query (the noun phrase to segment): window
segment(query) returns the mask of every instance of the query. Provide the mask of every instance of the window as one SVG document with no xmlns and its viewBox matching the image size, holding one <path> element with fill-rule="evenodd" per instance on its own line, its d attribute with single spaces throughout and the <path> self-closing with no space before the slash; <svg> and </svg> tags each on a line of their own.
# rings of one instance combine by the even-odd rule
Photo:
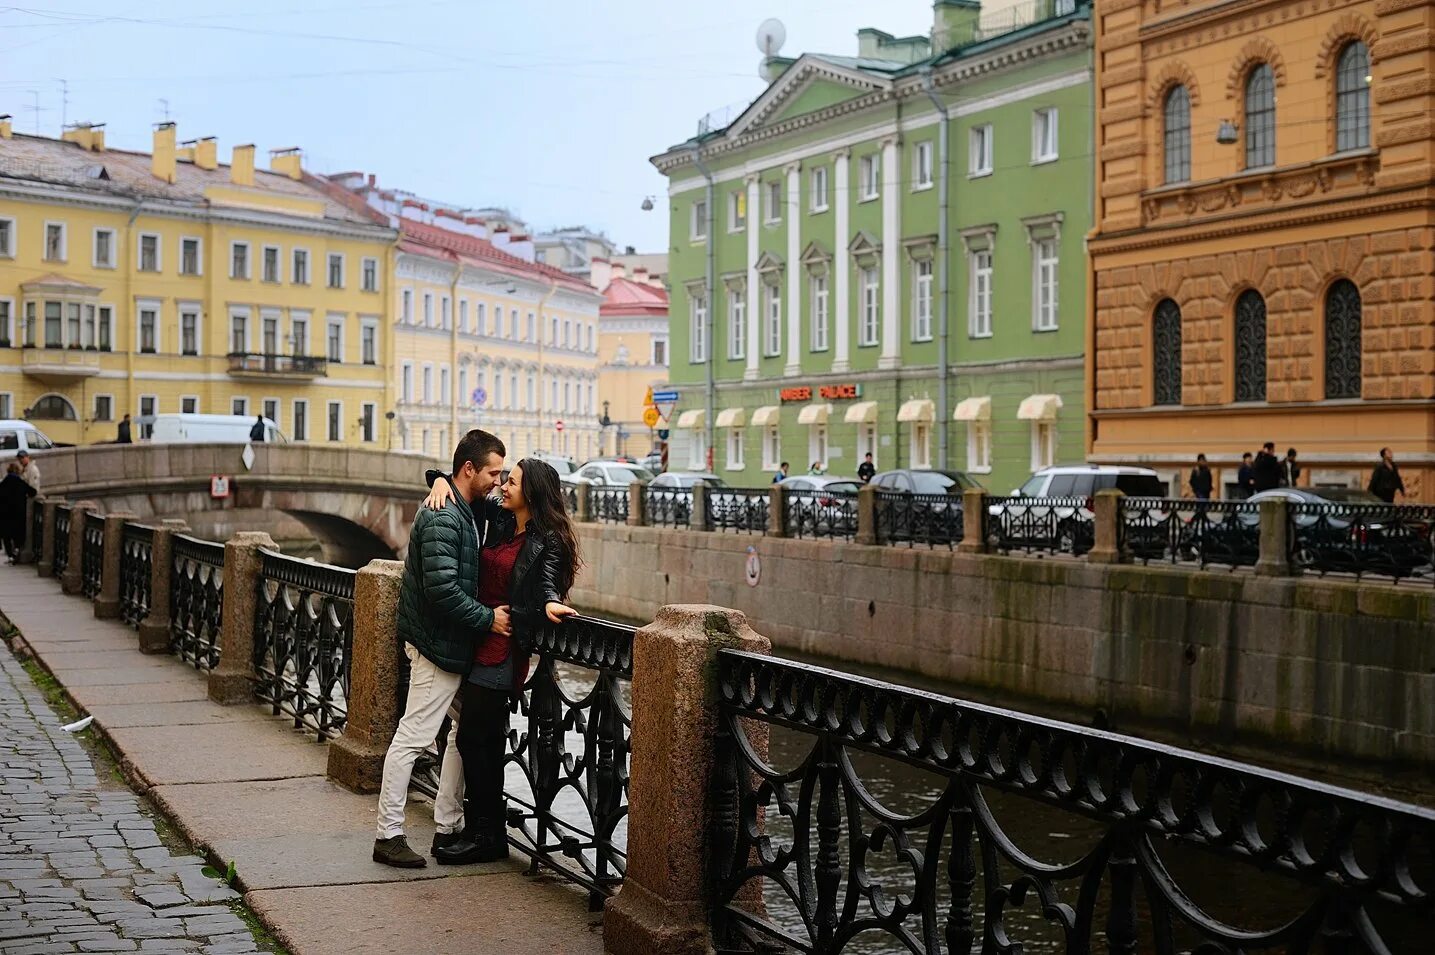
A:
<svg viewBox="0 0 1435 955">
<path fill-rule="evenodd" d="M 460 299 L 458 309 L 458 324 L 460 332 L 467 333 L 470 331 L 469 322 L 469 303 L 467 299 Z"/>
<path fill-rule="evenodd" d="M 307 250 L 295 249 L 292 256 L 292 268 L 291 281 L 295 284 L 305 285 L 309 284 L 309 254 Z"/>
<path fill-rule="evenodd" d="M 992 317 L 993 257 L 991 249 L 983 249 L 971 253 L 970 333 L 971 337 L 990 337 L 993 333 Z"/>
<path fill-rule="evenodd" d="M 294 441 L 307 441 L 307 411 L 308 401 L 304 399 L 295 399 L 292 404 L 292 428 Z"/>
<path fill-rule="evenodd" d="M 1038 331 L 1052 331 L 1058 328 L 1058 237 L 1047 237 L 1036 240 L 1033 244 L 1033 328 Z"/>
<path fill-rule="evenodd" d="M 106 229 L 95 229 L 94 234 L 94 248 L 93 265 L 97 268 L 114 268 L 115 234 L 114 230 Z M 0 247 L 0 254 L 3 254 L 3 247 Z M 0 223 L 1 228 L 4 223 Z"/>
<path fill-rule="evenodd" d="M 280 248 L 266 245 L 263 249 L 262 281 L 270 283 L 277 283 L 281 281 L 280 264 Z"/>
<path fill-rule="evenodd" d="M 345 256 L 340 253 L 329 253 L 327 260 L 327 286 L 332 289 L 343 289 L 345 282 Z"/>
<path fill-rule="evenodd" d="M 197 310 L 187 308 L 183 308 L 180 315 L 181 327 L 181 354 L 191 356 L 199 355 L 199 314 Z"/>
<path fill-rule="evenodd" d="M 8 392 L 0 393 L 0 418 L 13 418 L 13 394 Z"/>
<path fill-rule="evenodd" d="M 1053 161 L 1058 158 L 1058 112 L 1055 107 L 1035 110 L 1033 114 L 1032 143 L 1032 162 L 1037 163 Z"/>
<path fill-rule="evenodd" d="M 405 362 L 402 367 L 402 378 L 401 395 L 402 401 L 408 402 L 412 401 L 413 393 L 413 367 L 411 363 Z"/>
<path fill-rule="evenodd" d="M 342 403 L 338 401 L 330 401 L 327 405 L 328 441 L 335 442 L 342 440 Z"/>
<path fill-rule="evenodd" d="M 967 470 L 982 473 L 991 472 L 991 424 L 986 421 L 968 421 L 967 426 Z"/>
<path fill-rule="evenodd" d="M 910 427 L 910 456 L 911 466 L 915 468 L 931 468 L 931 424 L 927 422 L 913 422 Z"/>
<path fill-rule="evenodd" d="M 45 230 L 44 258 L 46 261 L 63 262 L 66 258 L 66 229 L 64 223 L 46 223 Z"/>
<path fill-rule="evenodd" d="M 63 348 L 62 302 L 46 301 L 44 305 L 44 343 L 46 348 Z"/>
<path fill-rule="evenodd" d="M 919 258 L 914 261 L 914 291 L 912 315 L 912 337 L 915 342 L 932 341 L 933 270 L 933 261 L 929 258 Z"/>
<path fill-rule="evenodd" d="M 1362 309 L 1360 292 L 1350 280 L 1342 279 L 1334 283 L 1327 292 L 1325 304 L 1325 397 L 1329 399 L 1360 398 L 1362 391 Z"/>
<path fill-rule="evenodd" d="M 141 307 L 139 314 L 139 340 L 141 353 L 153 354 L 157 352 L 157 332 L 158 314 L 157 309 L 150 307 Z"/>
<path fill-rule="evenodd" d="M 110 395 L 96 395 L 94 401 L 93 420 L 98 421 L 109 421 L 113 419 L 113 397 Z"/>
<path fill-rule="evenodd" d="M 450 330 L 452 327 L 452 304 L 449 297 L 446 295 L 441 297 L 440 302 L 440 327 L 445 330 Z"/>
<path fill-rule="evenodd" d="M 306 312 L 304 317 L 297 317 L 302 313 L 291 312 L 291 342 L 293 355 L 309 355 L 308 321 Z"/>
<path fill-rule="evenodd" d="M 231 399 L 231 415 L 248 415 L 248 399 L 245 397 L 235 397 Z"/>
<path fill-rule="evenodd" d="M 874 267 L 860 269 L 861 309 L 861 318 L 859 326 L 858 346 L 875 346 L 878 342 L 880 310 L 878 270 Z"/>
<path fill-rule="evenodd" d="M 81 345 L 81 303 L 67 303 L 67 333 L 66 343 L 69 347 L 76 348 Z"/>
<path fill-rule="evenodd" d="M 815 166 L 810 173 L 810 196 L 811 212 L 825 212 L 828 208 L 828 168 L 824 166 Z"/>
<path fill-rule="evenodd" d="M 569 412 L 571 408 L 571 383 L 564 381 L 563 386 L 561 410 L 565 413 Z M 516 392 L 516 376 L 513 381 L 514 389 Z"/>
<path fill-rule="evenodd" d="M 989 124 L 983 124 L 972 128 L 970 132 L 969 149 L 969 176 L 989 175 L 993 170 L 993 127 Z"/>
<path fill-rule="evenodd" d="M 766 193 L 766 221 L 773 224 L 778 223 L 782 220 L 782 184 L 778 182 L 770 182 L 765 185 Z"/>
<path fill-rule="evenodd" d="M 361 416 L 361 440 L 366 443 L 373 443 L 376 439 L 376 404 L 367 402 L 362 405 Z"/>
<path fill-rule="evenodd" d="M 433 399 L 433 370 L 432 366 L 427 365 L 422 368 L 422 386 L 421 397 L 424 404 L 432 403 Z"/>
<path fill-rule="evenodd" d="M 477 303 L 475 307 L 475 317 L 474 330 L 476 334 L 483 335 L 488 334 L 490 330 L 486 327 L 486 307 L 485 303 Z M 497 334 L 497 330 L 495 328 L 492 333 Z"/>
<path fill-rule="evenodd" d="M 1169 184 L 1184 182 L 1191 178 L 1191 126 L 1189 93 L 1184 86 L 1176 85 L 1168 92 L 1164 102 L 1163 125 L 1164 182 Z"/>
<path fill-rule="evenodd" d="M 570 344 L 571 331 L 571 321 L 568 320 L 564 320 L 562 326 L 562 345 L 564 348 L 568 348 Z"/>
<path fill-rule="evenodd" d="M 689 468 L 693 470 L 705 470 L 707 466 L 706 434 L 702 428 L 690 430 Z"/>
<path fill-rule="evenodd" d="M 361 260 L 361 290 L 367 292 L 378 292 L 378 262 L 377 258 L 366 257 Z"/>
<path fill-rule="evenodd" d="M 828 431 L 826 423 L 809 425 L 809 461 L 816 464 L 825 469 L 827 465 L 829 449 L 828 444 Z"/>
<path fill-rule="evenodd" d="M 1259 64 L 1248 76 L 1245 89 L 1245 136 L 1246 168 L 1254 168 L 1273 165 L 1275 161 L 1275 87 L 1273 71 L 1268 64 Z"/>
<path fill-rule="evenodd" d="M 413 293 L 411 289 L 403 289 L 401 295 L 401 320 L 403 324 L 413 324 Z"/>
<path fill-rule="evenodd" d="M 746 221 L 746 190 L 739 189 L 732 191 L 728 194 L 728 232 L 737 232 L 745 229 Z"/>
<path fill-rule="evenodd" d="M 450 371 L 449 367 L 445 365 L 440 368 L 440 386 L 439 390 L 440 400 L 443 404 L 448 404 L 450 400 Z"/>
<path fill-rule="evenodd" d="M 1180 405 L 1182 400 L 1182 319 L 1179 306 L 1172 299 L 1164 299 L 1156 305 L 1153 315 L 1152 345 L 1153 349 L 1153 399 L 1155 405 Z"/>
<path fill-rule="evenodd" d="M 737 427 L 728 428 L 727 443 L 727 460 L 726 467 L 730 470 L 740 470 L 745 467 L 744 458 L 744 429 Z"/>
<path fill-rule="evenodd" d="M 701 363 L 707 361 L 707 300 L 705 295 L 690 295 L 689 303 L 690 319 L 690 363 Z"/>
<path fill-rule="evenodd" d="M 693 204 L 691 211 L 690 236 L 695 241 L 700 241 L 706 239 L 708 226 L 708 209 L 706 201 L 700 200 Z"/>
<path fill-rule="evenodd" d="M 829 299 L 828 280 L 826 275 L 812 276 L 810 294 L 810 317 L 811 321 L 810 338 L 810 349 L 815 352 L 826 351 L 828 347 L 829 315 Z"/>
<path fill-rule="evenodd" d="M 865 460 L 865 455 L 869 453 L 873 455 L 874 465 L 879 467 L 878 442 L 875 424 L 863 423 L 858 426 L 857 439 L 857 451 L 856 460 L 860 463 Z"/>
<path fill-rule="evenodd" d="M 140 438 L 145 439 L 151 438 L 153 433 L 153 419 L 157 412 L 158 396 L 150 395 L 142 395 L 139 399 L 139 424 Z"/>
<path fill-rule="evenodd" d="M 1056 430 L 1055 423 L 1050 421 L 1033 421 L 1032 426 L 1031 470 L 1036 471 L 1054 466 L 1056 455 Z"/>
<path fill-rule="evenodd" d="M 1368 148 L 1370 144 L 1370 99 L 1371 69 L 1368 51 L 1364 43 L 1354 40 L 1342 50 L 1338 61 L 1336 75 L 1336 149 L 1340 151 Z"/>
<path fill-rule="evenodd" d="M 433 306 L 434 302 L 432 293 L 425 292 L 423 296 L 423 325 L 430 328 L 434 326 L 434 310 Z"/>
<path fill-rule="evenodd" d="M 243 353 L 248 351 L 247 332 L 247 315 L 241 314 L 231 314 L 231 336 L 230 353 L 235 354 Z"/>
<path fill-rule="evenodd" d="M 375 365 L 377 348 L 377 326 L 371 323 L 367 323 L 361 326 L 361 362 L 365 365 Z"/>
<path fill-rule="evenodd" d="M 765 283 L 764 288 L 765 305 L 764 310 L 766 321 L 766 344 L 765 353 L 768 357 L 781 355 L 782 347 L 782 306 L 781 287 L 775 284 Z"/>
<path fill-rule="evenodd" d="M 327 322 L 327 360 L 331 362 L 342 363 L 343 357 L 343 317 L 330 317 Z"/>
<path fill-rule="evenodd" d="M 933 183 L 933 145 L 931 141 L 923 141 L 916 144 L 913 157 L 913 189 L 918 190 L 931 187 Z"/>
<path fill-rule="evenodd" d="M 186 414 L 198 414 L 199 398 L 195 396 L 181 396 L 181 413 Z"/>
<path fill-rule="evenodd" d="M 728 301 L 729 359 L 741 359 L 745 357 L 746 334 L 746 313 L 745 290 L 739 287 L 729 289 Z"/>
<path fill-rule="evenodd" d="M 15 341 L 13 334 L 13 301 L 6 299 L 0 299 L 0 347 L 10 347 Z"/>
<path fill-rule="evenodd" d="M 113 328 L 113 309 L 109 306 L 99 306 L 97 310 L 98 322 L 98 346 L 101 351 L 111 351 L 114 339 Z"/>
<path fill-rule="evenodd" d="M 529 312 L 526 317 L 526 331 L 525 340 L 531 342 L 537 342 L 537 336 L 536 319 L 534 313 Z"/>
<path fill-rule="evenodd" d="M 880 193 L 880 157 L 877 153 L 860 158 L 859 165 L 859 178 L 860 200 L 865 201 L 876 199 Z"/>
<path fill-rule="evenodd" d="M 15 220 L 11 218 L 0 219 L 0 257 L 14 258 Z"/>
<path fill-rule="evenodd" d="M 1266 397 L 1266 307 L 1263 297 L 1256 290 L 1246 290 L 1237 300 L 1235 308 L 1235 401 L 1264 401 Z"/>
<path fill-rule="evenodd" d="M 519 311 L 515 308 L 511 308 L 509 315 L 509 333 L 508 337 L 512 340 L 517 341 L 519 330 Z"/>
<path fill-rule="evenodd" d="M 492 395 L 492 408 L 497 409 L 503 407 L 502 400 L 502 388 L 503 380 L 501 374 L 496 373 L 494 377 L 494 385 Z"/>
<path fill-rule="evenodd" d="M 138 271 L 157 272 L 161 270 L 161 243 L 160 236 L 153 234 L 140 234 L 138 253 Z"/>
<path fill-rule="evenodd" d="M 264 417 L 278 426 L 279 420 L 279 400 L 271 398 L 263 400 L 262 407 L 262 412 Z"/>
<path fill-rule="evenodd" d="M 231 266 L 230 277 L 236 279 L 250 279 L 250 247 L 248 242 L 232 242 L 231 247 Z M 198 252 L 197 247 L 197 240 L 184 240 L 186 245 L 192 241 L 196 243 L 194 253 L 197 261 Z M 187 274 L 198 274 L 195 272 L 188 272 L 183 261 L 180 269 Z"/>
<path fill-rule="evenodd" d="M 666 367 L 668 363 L 668 343 L 667 339 L 654 337 L 651 341 L 651 356 L 650 365 L 661 367 Z"/>
</svg>

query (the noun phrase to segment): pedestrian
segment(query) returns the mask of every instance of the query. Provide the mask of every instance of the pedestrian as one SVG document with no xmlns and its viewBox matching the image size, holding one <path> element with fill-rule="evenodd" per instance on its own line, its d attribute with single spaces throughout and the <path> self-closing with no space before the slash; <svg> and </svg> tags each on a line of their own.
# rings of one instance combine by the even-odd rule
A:
<svg viewBox="0 0 1435 955">
<path fill-rule="evenodd" d="M 875 474 L 875 467 L 873 461 L 873 453 L 867 452 L 862 463 L 858 468 L 857 475 L 861 483 L 865 484 L 869 483 Z"/>
<path fill-rule="evenodd" d="M 812 476 L 822 476 L 826 472 L 820 462 L 814 461 L 809 470 L 808 474 Z"/>
<path fill-rule="evenodd" d="M 1189 483 L 1193 496 L 1199 500 L 1211 500 L 1214 485 L 1212 472 L 1208 465 L 1205 453 L 1198 453 L 1195 465 L 1190 474 Z"/>
<path fill-rule="evenodd" d="M 129 444 L 133 443 L 132 432 L 131 417 L 127 412 L 118 425 L 116 443 L 123 444 Z"/>
<path fill-rule="evenodd" d="M 1406 491 L 1397 466 L 1393 459 L 1393 452 L 1388 446 L 1380 450 L 1380 461 L 1373 470 L 1368 486 L 1368 491 L 1384 502 L 1393 504 L 1397 492 L 1404 498 Z"/>
<path fill-rule="evenodd" d="M 262 415 L 258 415 L 249 435 L 251 441 L 263 443 L 265 440 L 265 421 Z"/>
<path fill-rule="evenodd" d="M 471 669 L 478 634 L 510 634 L 507 607 L 488 608 L 474 596 L 479 580 L 479 551 L 487 535 L 504 521 L 496 503 L 486 501 L 502 470 L 505 446 L 491 433 L 476 429 L 464 435 L 453 455 L 453 474 L 443 478 L 453 493 L 441 509 L 420 508 L 412 526 L 399 596 L 398 633 L 411 668 L 404 712 L 384 759 L 373 861 L 400 868 L 423 868 L 427 861 L 408 845 L 403 829 L 406 800 L 415 759 L 435 740 L 465 676 Z M 454 765 L 448 789 L 441 788 L 435 803 L 436 834 L 431 851 L 458 840 L 461 814 L 456 787 L 460 775 Z"/>
<path fill-rule="evenodd" d="M 774 477 L 772 483 L 776 484 L 786 479 L 789 475 L 790 466 L 788 461 L 782 461 L 778 472 Z"/>
<path fill-rule="evenodd" d="M 7 474 L 0 481 L 0 539 L 10 563 L 16 563 L 26 538 L 26 501 L 35 495 L 37 491 L 23 480 L 21 467 L 17 461 L 11 461 L 7 466 Z"/>
<path fill-rule="evenodd" d="M 1242 462 L 1237 474 L 1237 487 L 1241 499 L 1248 499 L 1254 492 L 1254 472 L 1251 452 L 1245 452 L 1242 456 Z"/>
<path fill-rule="evenodd" d="M 17 453 L 16 460 L 20 465 L 22 470 L 21 476 L 24 480 L 37 494 L 41 493 L 41 476 L 39 468 L 27 450 L 22 449 Z"/>
<path fill-rule="evenodd" d="M 1281 482 L 1281 463 L 1274 454 L 1275 444 L 1268 441 L 1263 446 L 1261 451 L 1257 453 L 1253 465 L 1253 486 L 1256 493 L 1280 487 Z"/>
<path fill-rule="evenodd" d="M 1280 486 L 1285 487 L 1297 487 L 1299 478 L 1302 472 L 1297 462 L 1297 450 L 1289 447 L 1286 457 L 1281 461 Z"/>
</svg>

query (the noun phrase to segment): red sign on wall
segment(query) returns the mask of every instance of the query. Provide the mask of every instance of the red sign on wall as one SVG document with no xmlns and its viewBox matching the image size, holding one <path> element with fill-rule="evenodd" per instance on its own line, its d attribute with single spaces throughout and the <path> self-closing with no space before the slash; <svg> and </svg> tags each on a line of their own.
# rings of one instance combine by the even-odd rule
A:
<svg viewBox="0 0 1435 955">
<path fill-rule="evenodd" d="M 813 390 L 807 386 L 780 389 L 779 396 L 780 400 L 784 402 L 795 401 L 810 401 Z"/>
<path fill-rule="evenodd" d="M 819 397 L 823 399 L 834 400 L 855 399 L 861 396 L 861 385 L 856 383 L 821 385 L 816 389 Z M 779 389 L 779 397 L 782 402 L 810 401 L 813 396 L 813 389 L 810 385 Z"/>
</svg>

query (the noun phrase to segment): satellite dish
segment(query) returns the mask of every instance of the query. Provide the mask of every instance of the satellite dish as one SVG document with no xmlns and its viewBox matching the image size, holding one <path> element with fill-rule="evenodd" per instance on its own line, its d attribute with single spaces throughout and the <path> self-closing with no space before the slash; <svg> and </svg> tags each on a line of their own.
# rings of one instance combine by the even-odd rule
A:
<svg viewBox="0 0 1435 955">
<path fill-rule="evenodd" d="M 786 32 L 783 23 L 775 18 L 768 18 L 759 26 L 756 36 L 756 46 L 765 57 L 771 57 L 777 55 L 786 40 Z"/>
</svg>

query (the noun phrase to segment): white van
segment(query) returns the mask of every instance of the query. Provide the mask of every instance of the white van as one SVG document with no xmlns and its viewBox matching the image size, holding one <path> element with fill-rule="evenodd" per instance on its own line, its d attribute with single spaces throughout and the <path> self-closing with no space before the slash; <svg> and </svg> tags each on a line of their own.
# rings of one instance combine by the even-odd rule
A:
<svg viewBox="0 0 1435 955">
<path fill-rule="evenodd" d="M 47 450 L 55 447 L 54 442 L 28 421 L 19 419 L 0 419 L 0 452 L 9 452 Z"/>
<path fill-rule="evenodd" d="M 225 443 L 244 444 L 250 442 L 250 433 L 256 421 L 256 416 L 207 414 L 168 413 L 137 419 L 137 429 L 150 428 L 149 441 L 153 443 Z M 265 418 L 265 443 L 287 443 L 288 439 L 270 419 Z"/>
</svg>

